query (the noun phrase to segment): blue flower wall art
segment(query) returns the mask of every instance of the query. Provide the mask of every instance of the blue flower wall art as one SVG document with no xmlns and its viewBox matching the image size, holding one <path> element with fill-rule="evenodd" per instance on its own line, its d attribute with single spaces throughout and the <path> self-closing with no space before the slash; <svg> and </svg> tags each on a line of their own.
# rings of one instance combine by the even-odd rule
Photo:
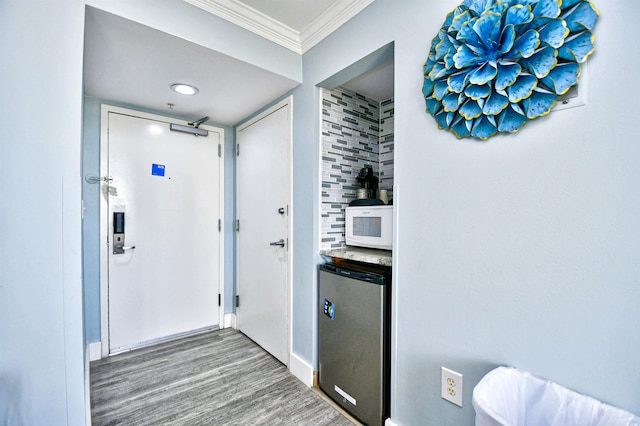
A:
<svg viewBox="0 0 640 426">
<path fill-rule="evenodd" d="M 461 5 L 448 14 L 442 27 L 433 40 L 427 61 L 424 66 L 424 80 L 423 91 L 427 112 L 435 118 L 440 129 L 450 130 L 459 138 L 473 137 L 483 141 L 500 132 L 515 133 L 528 121 L 548 114 L 556 103 L 558 96 L 565 94 L 579 82 L 580 67 L 595 50 L 593 29 L 600 13 L 588 0 L 464 0 Z"/>
</svg>

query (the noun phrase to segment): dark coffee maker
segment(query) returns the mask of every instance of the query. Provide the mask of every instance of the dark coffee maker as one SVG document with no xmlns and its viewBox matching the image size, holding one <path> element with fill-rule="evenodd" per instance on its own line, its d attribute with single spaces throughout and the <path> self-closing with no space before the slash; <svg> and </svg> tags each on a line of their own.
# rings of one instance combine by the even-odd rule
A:
<svg viewBox="0 0 640 426">
<path fill-rule="evenodd" d="M 367 199 L 376 198 L 377 194 L 378 184 L 378 177 L 374 176 L 372 167 L 366 166 L 361 169 L 356 179 L 361 185 L 361 188 L 357 192 L 357 199 Z"/>
</svg>

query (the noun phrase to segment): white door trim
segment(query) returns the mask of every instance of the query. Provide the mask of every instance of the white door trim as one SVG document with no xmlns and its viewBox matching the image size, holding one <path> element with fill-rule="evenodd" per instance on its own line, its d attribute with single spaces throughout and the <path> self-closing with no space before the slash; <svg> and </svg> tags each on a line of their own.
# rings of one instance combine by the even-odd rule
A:
<svg viewBox="0 0 640 426">
<path fill-rule="evenodd" d="M 289 160 L 286 164 L 289 184 L 287 200 L 289 213 L 289 219 L 287 233 L 288 248 L 287 255 L 287 312 L 287 325 L 289 361 L 293 353 L 292 346 L 292 308 L 293 304 L 292 297 L 293 256 L 294 246 L 294 242 L 292 233 L 294 216 L 293 199 L 293 175 L 292 177 L 293 164 L 293 96 L 291 95 L 270 107 L 236 128 L 235 133 L 237 141 L 239 132 L 275 112 L 285 107 L 289 109 L 290 122 L 288 144 L 287 148 Z M 236 261 L 236 277 L 240 266 Z M 236 291 L 239 291 L 238 286 L 236 281 Z M 287 368 L 292 364 L 290 360 Z"/>
<path fill-rule="evenodd" d="M 103 358 L 109 356 L 108 303 L 108 245 L 107 240 L 109 232 L 106 225 L 108 212 L 108 202 L 102 194 L 102 187 L 103 183 L 101 180 L 99 221 L 100 225 L 100 296 L 101 346 L 101 354 Z M 100 141 L 100 177 L 107 177 L 108 167 L 108 114 L 112 112 L 140 118 L 179 124 L 187 126 L 188 122 L 183 120 L 175 119 L 168 117 L 105 104 L 101 104 Z M 224 148 L 224 128 L 202 125 L 201 128 L 221 134 L 220 135 L 221 154 L 219 172 L 219 214 L 220 223 L 224 225 Z M 225 229 L 222 225 L 219 240 L 219 287 L 221 303 L 219 310 L 218 324 L 222 329 L 224 322 L 224 292 L 225 288 L 224 273 L 224 261 L 225 253 L 224 249 Z"/>
</svg>

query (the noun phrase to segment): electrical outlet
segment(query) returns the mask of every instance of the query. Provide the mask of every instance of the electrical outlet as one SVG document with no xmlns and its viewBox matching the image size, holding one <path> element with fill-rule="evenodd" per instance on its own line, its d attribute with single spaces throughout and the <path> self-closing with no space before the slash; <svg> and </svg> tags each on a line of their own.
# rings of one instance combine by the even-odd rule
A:
<svg viewBox="0 0 640 426">
<path fill-rule="evenodd" d="M 463 383 L 463 375 L 441 366 L 441 397 L 444 399 L 462 407 Z"/>
</svg>

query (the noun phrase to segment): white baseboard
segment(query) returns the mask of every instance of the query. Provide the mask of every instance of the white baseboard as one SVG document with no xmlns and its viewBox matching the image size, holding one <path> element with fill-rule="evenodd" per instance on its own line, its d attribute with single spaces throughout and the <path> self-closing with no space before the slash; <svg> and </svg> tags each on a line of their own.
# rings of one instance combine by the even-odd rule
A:
<svg viewBox="0 0 640 426">
<path fill-rule="evenodd" d="M 102 355 L 102 347 L 101 342 L 93 342 L 95 343 L 91 343 L 88 345 L 89 353 L 89 361 L 95 361 L 101 359 Z"/>
<path fill-rule="evenodd" d="M 313 378 L 314 374 L 313 367 L 309 364 L 293 353 L 291 353 L 290 356 L 289 369 L 292 374 L 308 387 L 313 387 Z"/>
<path fill-rule="evenodd" d="M 389 417 L 385 422 L 385 426 L 398 426 L 397 424 L 393 422 Z"/>
<path fill-rule="evenodd" d="M 224 315 L 224 321 L 223 328 L 230 328 L 237 329 L 236 313 L 228 313 Z"/>
</svg>

